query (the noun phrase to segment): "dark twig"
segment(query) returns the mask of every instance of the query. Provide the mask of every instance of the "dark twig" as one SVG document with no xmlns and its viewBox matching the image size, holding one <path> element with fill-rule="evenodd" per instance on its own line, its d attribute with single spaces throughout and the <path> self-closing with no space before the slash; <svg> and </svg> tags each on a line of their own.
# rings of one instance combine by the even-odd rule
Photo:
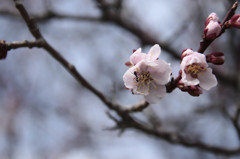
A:
<svg viewBox="0 0 240 159">
<path fill-rule="evenodd" d="M 240 131 L 239 122 L 240 112 L 240 108 L 237 108 L 237 110 L 235 116 L 232 118 L 231 119 L 236 130 L 238 135 L 239 141 L 240 139 Z"/>
<path fill-rule="evenodd" d="M 9 52 L 9 50 L 16 49 L 20 48 L 25 47 L 29 48 L 38 47 L 38 48 L 43 47 L 44 41 L 41 39 L 33 41 L 27 41 L 27 40 L 20 42 L 16 42 L 6 43 L 5 46 L 6 44 L 6 48 Z"/>
<path fill-rule="evenodd" d="M 149 103 L 145 101 L 143 102 L 142 102 L 138 104 L 136 104 L 130 107 L 126 108 L 122 108 L 124 112 L 128 113 L 139 112 L 143 111 L 143 110 L 149 106 Z"/>
</svg>

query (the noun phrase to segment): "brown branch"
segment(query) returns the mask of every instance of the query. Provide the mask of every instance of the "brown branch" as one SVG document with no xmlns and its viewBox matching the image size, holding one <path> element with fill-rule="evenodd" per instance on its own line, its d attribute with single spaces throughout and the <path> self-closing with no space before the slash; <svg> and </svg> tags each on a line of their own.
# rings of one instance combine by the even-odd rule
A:
<svg viewBox="0 0 240 159">
<path fill-rule="evenodd" d="M 15 42 L 7 43 L 9 42 L 5 43 L 6 47 L 7 50 L 9 51 L 13 49 L 16 49 L 25 47 L 29 48 L 38 47 L 38 48 L 43 47 L 44 41 L 41 39 L 33 41 L 27 41 L 27 40 L 19 42 Z"/>
<path fill-rule="evenodd" d="M 41 40 L 41 44 L 44 49 L 56 60 L 74 77 L 77 81 L 94 94 L 106 105 L 109 109 L 114 110 L 120 114 L 121 114 L 126 111 L 124 111 L 119 104 L 112 103 L 112 102 L 107 99 L 106 98 L 103 94 L 91 85 L 76 69 L 74 65 L 70 63 L 57 51 L 44 39 L 39 30 L 33 19 L 30 19 L 30 17 L 21 2 L 17 1 L 15 2 L 16 6 L 16 7 L 21 15 L 25 21 L 29 30 L 32 34 L 37 40 Z M 145 103 L 143 103 L 143 107 L 145 107 Z M 141 105 L 138 107 L 142 107 Z"/>
<path fill-rule="evenodd" d="M 117 125 L 113 128 L 115 129 L 118 127 L 121 131 L 123 127 L 124 128 L 132 128 L 139 131 L 149 135 L 154 136 L 158 138 L 166 141 L 173 144 L 177 144 L 181 145 L 185 147 L 193 148 L 197 148 L 201 150 L 222 155 L 230 156 L 231 155 L 239 155 L 240 153 L 240 148 L 230 149 L 210 145 L 203 143 L 199 141 L 195 141 L 187 137 L 179 135 L 178 133 L 167 132 L 161 131 L 157 129 L 151 127 L 145 124 L 141 124 L 141 123 L 134 120 L 131 117 L 127 119 L 121 116 L 122 118 L 122 120 L 118 120 L 114 119 Z"/>
<path fill-rule="evenodd" d="M 145 101 L 143 102 L 138 103 L 140 104 L 136 104 L 130 107 L 124 108 L 122 108 L 124 112 L 128 113 L 139 112 L 143 111 L 143 110 L 149 106 L 149 103 Z"/>
<path fill-rule="evenodd" d="M 29 30 L 32 34 L 37 40 L 41 39 L 43 42 L 43 48 L 55 59 L 82 85 L 98 97 L 109 109 L 113 110 L 120 116 L 122 120 L 122 124 L 126 124 L 126 128 L 133 128 L 142 132 L 146 134 L 152 135 L 156 137 L 164 140 L 174 144 L 179 144 L 186 147 L 193 147 L 201 149 L 210 152 L 225 155 L 235 155 L 240 153 L 240 149 L 227 149 L 219 147 L 213 146 L 199 142 L 193 141 L 186 137 L 184 137 L 176 133 L 162 132 L 156 130 L 141 122 L 135 120 L 129 113 L 129 112 L 144 108 L 149 104 L 143 103 L 144 105 L 134 106 L 130 109 L 131 111 L 122 108 L 120 104 L 115 104 L 110 101 L 99 91 L 95 88 L 83 78 L 81 74 L 78 72 L 74 66 L 61 56 L 61 54 L 51 47 L 45 39 L 42 36 L 35 23 L 29 16 L 27 12 L 21 2 L 15 1 L 16 7 L 25 21 L 27 25 Z M 120 121 L 115 120 L 116 123 Z"/>
<path fill-rule="evenodd" d="M 234 126 L 237 132 L 237 134 L 240 141 L 240 131 L 239 122 L 240 112 L 240 108 L 237 108 L 237 110 L 235 116 L 232 118 L 231 119 Z"/>
</svg>

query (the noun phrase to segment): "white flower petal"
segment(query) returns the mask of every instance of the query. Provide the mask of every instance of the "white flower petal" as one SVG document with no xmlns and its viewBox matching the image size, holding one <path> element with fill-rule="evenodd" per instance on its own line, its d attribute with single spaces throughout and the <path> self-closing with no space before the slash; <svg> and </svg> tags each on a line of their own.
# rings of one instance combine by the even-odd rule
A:
<svg viewBox="0 0 240 159">
<path fill-rule="evenodd" d="M 166 87 L 163 85 L 157 85 L 157 86 L 156 88 L 152 87 L 151 86 L 149 95 L 145 96 L 146 101 L 153 104 L 157 102 L 165 96 L 166 92 Z"/>
<path fill-rule="evenodd" d="M 196 78 L 191 77 L 191 75 L 187 74 L 183 71 L 182 73 L 182 77 L 181 81 L 183 82 L 185 86 L 198 85 L 199 84 L 199 80 Z"/>
<path fill-rule="evenodd" d="M 206 90 L 212 89 L 211 88 L 216 86 L 217 84 L 217 80 L 215 76 L 215 75 L 212 74 L 212 69 L 210 68 L 206 68 L 208 69 L 204 72 L 203 72 L 198 75 L 198 78 L 200 82 L 199 86 L 200 84 L 200 88 L 201 87 Z"/>
<path fill-rule="evenodd" d="M 171 72 L 172 74 L 172 68 L 171 70 L 170 64 L 162 60 L 156 60 L 155 62 L 157 65 L 155 67 L 149 68 L 148 72 L 149 71 L 151 75 L 151 76 L 157 84 L 161 85 L 165 85 L 168 81 L 169 83 Z"/>
<path fill-rule="evenodd" d="M 134 67 L 132 67 L 128 69 L 123 76 L 123 80 L 126 88 L 133 89 L 135 84 L 135 77 L 134 72 L 136 68 Z"/>
<path fill-rule="evenodd" d="M 130 57 L 130 63 L 133 65 L 135 65 L 142 60 L 146 58 L 146 54 L 145 54 L 141 52 L 141 48 L 140 48 L 134 52 Z"/>
<path fill-rule="evenodd" d="M 148 60 L 154 61 L 155 60 L 160 56 L 161 50 L 160 46 L 157 44 L 155 44 L 150 50 L 147 55 Z"/>
</svg>

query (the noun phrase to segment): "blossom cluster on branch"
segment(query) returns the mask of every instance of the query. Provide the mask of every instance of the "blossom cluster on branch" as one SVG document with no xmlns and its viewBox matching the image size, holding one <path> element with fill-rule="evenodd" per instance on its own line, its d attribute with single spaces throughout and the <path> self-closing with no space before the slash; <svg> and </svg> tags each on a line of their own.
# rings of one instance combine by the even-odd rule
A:
<svg viewBox="0 0 240 159">
<path fill-rule="evenodd" d="M 233 27 L 240 28 L 240 14 L 234 14 L 230 11 L 226 16 L 222 23 L 219 19 L 216 13 L 211 13 L 207 18 L 205 22 L 205 26 L 203 34 L 203 39 L 200 43 L 199 51 L 194 51 L 191 49 L 186 49 L 182 51 L 181 57 L 180 68 L 178 77 L 174 79 L 172 76 L 171 67 L 170 63 L 165 62 L 164 60 L 160 60 L 159 57 L 161 50 L 160 46 L 156 44 L 151 48 L 148 54 L 142 53 L 141 48 L 134 50 L 132 55 L 130 57 L 130 61 L 125 63 L 129 68 L 123 76 L 123 80 L 126 88 L 130 90 L 133 94 L 140 95 L 144 95 L 146 101 L 150 103 L 155 103 L 159 100 L 163 98 L 167 92 L 168 88 L 166 87 L 172 87 L 172 90 L 178 87 L 181 91 L 186 92 L 193 96 L 198 96 L 202 93 L 202 89 L 209 90 L 217 85 L 217 81 L 216 77 L 213 73 L 212 68 L 209 67 L 208 63 L 211 63 L 215 65 L 220 65 L 224 64 L 224 53 L 220 52 L 213 52 L 205 56 L 203 53 L 211 43 L 213 41 L 217 38 L 220 37 L 225 30 Z M 233 6 L 232 10 L 236 10 L 236 6 Z"/>
</svg>

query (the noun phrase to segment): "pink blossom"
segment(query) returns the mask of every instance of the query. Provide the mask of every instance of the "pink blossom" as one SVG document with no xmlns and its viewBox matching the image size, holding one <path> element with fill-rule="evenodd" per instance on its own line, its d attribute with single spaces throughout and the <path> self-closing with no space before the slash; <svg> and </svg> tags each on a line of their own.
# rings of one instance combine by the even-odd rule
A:
<svg viewBox="0 0 240 159">
<path fill-rule="evenodd" d="M 124 83 L 126 87 L 127 88 L 131 90 L 133 94 L 142 95 L 144 95 L 145 99 L 150 103 L 155 103 L 160 99 L 164 97 L 166 93 L 166 89 L 165 84 L 167 84 L 170 79 L 171 69 L 170 64 L 169 64 L 162 60 L 148 60 L 144 57 L 141 61 L 137 62 L 138 63 L 134 66 L 128 69 L 123 76 Z"/>
<path fill-rule="evenodd" d="M 194 52 L 192 50 L 188 49 L 188 55 L 184 57 L 181 63 L 182 77 L 181 81 L 183 82 L 185 86 L 194 86 L 198 85 L 202 88 L 208 90 L 213 87 L 217 85 L 217 81 L 215 75 L 212 74 L 212 69 L 207 67 L 209 66 L 208 65 L 206 61 L 206 56 L 200 53 Z"/>
<path fill-rule="evenodd" d="M 135 65 L 142 60 L 145 59 L 145 60 L 154 61 L 160 56 L 161 50 L 160 46 L 157 44 L 155 44 L 150 50 L 148 53 L 149 54 L 142 53 L 142 52 L 141 48 L 137 49 L 130 57 L 130 63 L 133 65 Z"/>
<path fill-rule="evenodd" d="M 215 14 L 217 13 L 211 13 L 207 19 L 206 19 L 205 23 L 205 27 L 204 31 L 205 39 L 210 40 L 216 39 L 215 38 L 219 35 L 221 31 L 221 27 L 219 19 L 217 15 Z"/>
</svg>

